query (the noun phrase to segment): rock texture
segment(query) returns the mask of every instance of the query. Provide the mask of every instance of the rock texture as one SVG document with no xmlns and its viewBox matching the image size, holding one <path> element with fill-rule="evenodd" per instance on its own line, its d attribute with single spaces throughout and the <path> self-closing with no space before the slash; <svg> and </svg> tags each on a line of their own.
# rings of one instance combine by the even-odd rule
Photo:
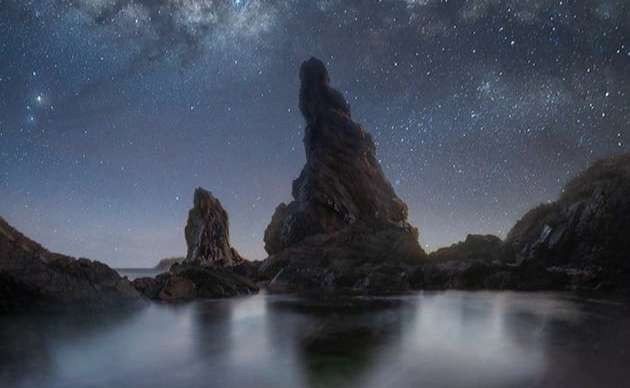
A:
<svg viewBox="0 0 630 388">
<path fill-rule="evenodd" d="M 235 249 L 230 246 L 229 239 L 229 227 L 228 216 L 221 204 L 210 192 L 201 188 L 196 188 L 194 195 L 194 206 L 189 212 L 188 220 L 185 229 L 185 234 L 188 250 L 184 263 L 207 266 L 232 266 L 241 264 L 244 260 Z"/>
<path fill-rule="evenodd" d="M 630 153 L 597 162 L 566 185 L 561 196 L 557 201 L 539 206 L 529 211 L 515 224 L 504 242 L 493 236 L 469 236 L 465 241 L 432 253 L 426 264 L 414 270 L 409 276 L 411 287 L 425 289 L 438 288 L 543 290 L 558 289 L 591 290 L 627 290 L 630 285 Z"/>
<path fill-rule="evenodd" d="M 249 279 L 236 273 L 231 267 L 224 268 L 213 266 L 204 266 L 185 264 L 180 265 L 175 264 L 170 271 L 153 278 L 148 277 L 136 279 L 132 282 L 135 288 L 148 298 L 168 302 L 177 302 L 190 300 L 196 298 L 219 298 L 258 293 L 258 287 Z"/>
<path fill-rule="evenodd" d="M 70 306 L 79 306 L 93 308 L 104 308 L 140 302 L 140 296 L 127 280 L 119 276 L 116 271 L 101 263 L 82 258 L 78 259 L 50 252 L 39 244 L 26 237 L 8 224 L 4 219 L 0 217 L 0 310 Z"/>
<path fill-rule="evenodd" d="M 294 199 L 291 203 L 278 206 L 264 235 L 265 247 L 270 256 L 261 267 L 264 274 L 273 279 L 270 286 L 285 290 L 322 289 L 337 290 L 341 288 L 364 289 L 372 287 L 376 291 L 382 286 L 378 267 L 382 265 L 395 266 L 421 261 L 426 255 L 418 243 L 418 230 L 407 222 L 407 206 L 396 194 L 384 174 L 375 156 L 376 149 L 371 136 L 352 120 L 349 106 L 339 92 L 330 87 L 327 69 L 321 61 L 312 58 L 301 65 L 300 109 L 306 121 L 304 143 L 306 155 L 306 164 L 297 179 L 293 182 L 292 193 Z"/>
<path fill-rule="evenodd" d="M 168 271 L 153 278 L 147 277 L 135 279 L 132 285 L 147 298 L 167 302 L 178 302 L 191 300 L 197 298 L 217 298 L 258 293 L 258 288 L 254 282 L 247 277 L 255 278 L 257 273 L 257 264 L 249 262 L 241 257 L 235 249 L 230 246 L 228 216 L 221 204 L 210 192 L 198 187 L 194 194 L 194 205 L 189 214 L 185 234 L 188 250 L 187 256 L 183 259 L 175 258 L 159 262 L 168 265 Z"/>
<path fill-rule="evenodd" d="M 535 263 L 567 273 L 573 285 L 597 288 L 608 287 L 628 287 L 628 275 L 630 271 L 630 153 L 595 162 L 591 167 L 568 183 L 558 201 L 540 206 L 530 211 L 516 224 L 507 236 L 506 243 L 518 260 Z"/>
</svg>

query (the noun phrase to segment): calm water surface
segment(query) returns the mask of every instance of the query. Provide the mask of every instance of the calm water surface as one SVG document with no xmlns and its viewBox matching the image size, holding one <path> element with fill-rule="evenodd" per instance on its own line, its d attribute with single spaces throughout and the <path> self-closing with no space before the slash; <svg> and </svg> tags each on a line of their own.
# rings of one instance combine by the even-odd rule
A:
<svg viewBox="0 0 630 388">
<path fill-rule="evenodd" d="M 132 313 L 0 316 L 0 387 L 275 387 L 598 387 L 622 387 L 630 381 L 630 311 L 626 303 L 580 298 L 562 294 L 477 292 L 424 293 L 399 298 L 338 300 L 327 302 L 263 295 L 227 300 L 206 301 L 176 306 L 153 304 Z"/>
</svg>

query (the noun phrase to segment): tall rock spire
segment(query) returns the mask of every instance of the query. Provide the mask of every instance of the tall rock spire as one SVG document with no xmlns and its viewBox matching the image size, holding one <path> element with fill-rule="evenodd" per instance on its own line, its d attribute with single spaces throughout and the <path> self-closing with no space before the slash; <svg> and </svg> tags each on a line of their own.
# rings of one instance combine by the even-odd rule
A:
<svg viewBox="0 0 630 388">
<path fill-rule="evenodd" d="M 183 262 L 193 264 L 223 266 L 231 266 L 239 264 L 244 260 L 235 249 L 230 246 L 229 237 L 229 225 L 227 213 L 219 201 L 208 191 L 202 188 L 196 188 L 194 195 L 194 206 L 189 212 L 188 220 L 185 229 L 185 235 L 188 248 L 187 257 Z"/>
<path fill-rule="evenodd" d="M 293 249 L 293 257 L 305 257 L 305 250 L 300 254 L 300 247 L 311 247 L 324 237 L 329 238 L 320 248 L 331 260 L 358 257 L 383 260 L 416 259 L 425 257 L 425 253 L 419 245 L 417 229 L 407 222 L 407 206 L 396 194 L 383 172 L 375 156 L 376 150 L 372 137 L 358 124 L 352 120 L 350 108 L 340 92 L 330 87 L 328 72 L 324 64 L 315 57 L 303 63 L 300 70 L 301 84 L 299 98 L 300 109 L 306 121 L 304 143 L 306 155 L 306 163 L 298 178 L 293 182 L 292 193 L 294 201 L 278 206 L 265 233 L 265 248 L 271 256 L 282 254 L 286 249 Z M 343 239 L 351 237 L 357 241 L 362 240 L 362 244 L 355 246 Z"/>
</svg>

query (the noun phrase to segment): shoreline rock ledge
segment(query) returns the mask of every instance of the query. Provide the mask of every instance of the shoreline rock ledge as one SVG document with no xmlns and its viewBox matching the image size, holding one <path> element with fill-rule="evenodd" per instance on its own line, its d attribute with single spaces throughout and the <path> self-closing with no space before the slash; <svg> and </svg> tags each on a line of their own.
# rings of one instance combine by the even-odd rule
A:
<svg viewBox="0 0 630 388">
<path fill-rule="evenodd" d="M 316 58 L 312 58 L 302 64 L 300 71 L 301 86 L 298 104 L 306 122 L 304 141 L 306 156 L 306 164 L 292 186 L 293 201 L 277 207 L 264 236 L 265 248 L 269 256 L 260 267 L 260 276 L 270 281 L 268 288 L 273 292 L 346 291 L 364 293 L 384 293 L 405 291 L 409 287 L 405 267 L 420 264 L 427 256 L 418 243 L 418 230 L 407 222 L 408 207 L 396 194 L 392 186 L 385 176 L 375 155 L 376 148 L 371 135 L 352 119 L 349 105 L 339 91 L 330 87 L 328 72 L 324 64 Z"/>
</svg>

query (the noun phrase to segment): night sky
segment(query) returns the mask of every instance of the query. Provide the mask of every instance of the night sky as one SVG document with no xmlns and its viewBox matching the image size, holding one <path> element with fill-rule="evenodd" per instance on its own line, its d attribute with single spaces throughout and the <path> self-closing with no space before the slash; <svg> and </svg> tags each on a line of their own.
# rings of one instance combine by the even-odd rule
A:
<svg viewBox="0 0 630 388">
<path fill-rule="evenodd" d="M 55 251 L 98 259 L 114 266 L 151 266 L 161 257 L 185 254 L 184 226 L 195 186 L 213 191 L 230 214 L 232 244 L 251 260 L 265 257 L 262 236 L 276 205 L 290 198 L 290 185 L 304 164 L 303 121 L 298 109 L 298 64 L 313 55 L 328 64 L 333 85 L 351 102 L 353 117 L 375 136 L 379 160 L 397 192 L 409 205 L 411 222 L 419 228 L 421 243 L 429 250 L 466 238 L 466 233 L 492 233 L 502 236 L 533 205 L 556 198 L 565 182 L 596 159 L 630 151 L 630 3 L 626 0 L 355 0 L 233 0 L 0 0 L 0 214 L 19 230 Z"/>
</svg>

